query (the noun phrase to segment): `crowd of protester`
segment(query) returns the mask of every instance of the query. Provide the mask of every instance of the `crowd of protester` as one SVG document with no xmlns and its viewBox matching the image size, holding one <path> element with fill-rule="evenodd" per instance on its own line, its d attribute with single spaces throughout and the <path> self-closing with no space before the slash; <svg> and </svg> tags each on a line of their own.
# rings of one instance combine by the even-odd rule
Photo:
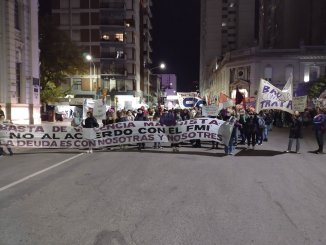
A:
<svg viewBox="0 0 326 245">
<path fill-rule="evenodd" d="M 235 107 L 222 109 L 218 115 L 210 118 L 216 118 L 222 120 L 231 122 L 234 126 L 229 143 L 224 145 L 224 152 L 228 155 L 234 155 L 236 145 L 242 145 L 248 150 L 254 150 L 258 146 L 268 141 L 270 131 L 275 127 L 283 128 L 289 128 L 289 141 L 285 152 L 291 152 L 293 141 L 296 143 L 295 153 L 300 153 L 300 140 L 303 136 L 302 129 L 306 127 L 313 126 L 318 147 L 319 148 L 313 152 L 318 154 L 323 152 L 324 133 L 324 129 L 317 125 L 315 120 L 318 115 L 322 115 L 321 121 L 324 120 L 320 125 L 325 124 L 326 120 L 325 113 L 318 109 L 306 109 L 303 113 L 295 112 L 293 115 L 287 112 L 276 110 L 268 110 L 257 113 L 253 108 L 245 110 Z M 202 117 L 201 108 L 181 109 L 161 109 L 161 110 L 150 108 L 148 110 L 142 107 L 135 111 L 131 110 L 122 110 L 116 111 L 113 109 L 109 109 L 106 114 L 106 119 L 101 122 L 104 125 L 128 121 L 156 121 L 165 126 L 172 126 L 176 125 L 181 121 Z M 196 139 L 189 142 L 191 147 L 197 148 L 201 148 L 201 140 Z M 180 143 L 172 143 L 171 147 L 174 152 L 178 152 L 180 148 Z M 215 141 L 211 141 L 212 149 L 219 149 L 219 143 Z M 138 151 L 145 149 L 145 143 L 137 143 Z M 162 149 L 160 142 L 154 142 L 153 149 Z M 124 144 L 119 149 L 125 149 Z"/>
<path fill-rule="evenodd" d="M 319 148 L 312 152 L 318 154 L 323 153 L 323 147 L 325 135 L 326 121 L 325 111 L 318 108 L 314 109 L 306 109 L 303 113 L 295 112 L 293 115 L 284 111 L 274 110 L 268 110 L 257 113 L 253 108 L 245 110 L 235 107 L 222 109 L 218 115 L 212 117 L 234 124 L 229 143 L 224 143 L 224 152 L 228 155 L 234 155 L 236 145 L 242 145 L 248 150 L 253 150 L 258 146 L 268 141 L 270 131 L 275 127 L 284 127 L 289 128 L 289 137 L 288 146 L 285 152 L 291 152 L 293 142 L 296 142 L 295 153 L 300 153 L 300 140 L 303 136 L 302 132 L 303 128 L 312 126 L 317 144 Z M 201 113 L 201 108 L 181 109 L 146 109 L 142 107 L 137 110 L 119 110 L 109 109 L 106 113 L 106 117 L 102 122 L 103 126 L 110 124 L 129 121 L 155 121 L 165 126 L 175 126 L 181 121 L 203 117 Z M 83 121 L 80 114 L 74 111 L 71 125 L 75 127 L 84 127 L 87 138 L 91 140 L 94 135 L 89 135 L 93 130 L 88 129 L 100 126 L 96 119 L 91 112 L 87 112 L 87 118 Z M 198 148 L 202 147 L 202 141 L 197 139 L 189 142 L 191 147 Z M 180 148 L 180 143 L 171 143 L 172 152 L 178 152 Z M 219 143 L 215 141 L 211 141 L 212 149 L 219 149 Z M 162 149 L 161 142 L 154 142 L 153 149 Z M 0 123 L 3 123 L 5 116 L 0 106 Z M 145 148 L 145 143 L 138 143 L 137 147 L 139 151 Z M 0 157 L 4 152 L 3 147 L 0 147 Z M 14 155 L 9 146 L 8 150 L 10 155 Z M 121 150 L 125 149 L 126 145 L 120 145 Z M 90 153 L 94 151 L 90 148 L 88 151 Z"/>
</svg>

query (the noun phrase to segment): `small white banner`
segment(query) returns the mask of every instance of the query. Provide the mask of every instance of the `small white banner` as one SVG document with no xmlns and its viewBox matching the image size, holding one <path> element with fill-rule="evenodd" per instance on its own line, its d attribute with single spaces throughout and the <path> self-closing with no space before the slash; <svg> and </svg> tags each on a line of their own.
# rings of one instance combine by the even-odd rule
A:
<svg viewBox="0 0 326 245">
<path fill-rule="evenodd" d="M 293 97 L 293 111 L 304 112 L 304 111 L 307 106 L 307 96 L 299 96 L 297 97 Z"/>
<path fill-rule="evenodd" d="M 216 105 L 209 105 L 207 106 L 203 106 L 202 109 L 202 116 L 217 116 L 219 114 L 220 110 L 220 108 Z"/>
</svg>

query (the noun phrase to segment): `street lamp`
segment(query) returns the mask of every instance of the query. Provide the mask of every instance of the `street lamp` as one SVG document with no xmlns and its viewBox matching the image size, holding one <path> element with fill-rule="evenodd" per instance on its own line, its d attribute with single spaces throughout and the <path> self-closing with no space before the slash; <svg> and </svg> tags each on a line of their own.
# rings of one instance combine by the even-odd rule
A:
<svg viewBox="0 0 326 245">
<path fill-rule="evenodd" d="M 160 65 L 152 68 L 148 69 L 147 86 L 147 102 L 149 107 L 149 103 L 150 89 L 150 79 L 151 71 L 155 69 L 160 68 L 162 70 L 164 70 L 166 67 L 165 63 L 162 62 Z"/>
<path fill-rule="evenodd" d="M 93 61 L 93 57 L 91 55 L 87 54 L 86 56 L 86 60 L 90 62 L 89 65 L 90 63 L 90 74 L 89 72 L 90 78 L 90 91 L 92 91 L 93 79 L 92 73 L 91 70 L 91 64 L 93 64 L 94 73 L 93 73 L 95 78 L 96 74 L 96 72 L 95 65 Z"/>
</svg>

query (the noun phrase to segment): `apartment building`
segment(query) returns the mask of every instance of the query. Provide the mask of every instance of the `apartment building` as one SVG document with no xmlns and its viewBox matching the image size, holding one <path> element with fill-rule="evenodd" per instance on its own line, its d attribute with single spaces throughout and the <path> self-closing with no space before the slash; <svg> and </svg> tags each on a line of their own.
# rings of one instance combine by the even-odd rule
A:
<svg viewBox="0 0 326 245">
<path fill-rule="evenodd" d="M 201 5 L 201 38 L 200 61 L 200 91 L 203 96 L 213 97 L 222 92 L 234 96 L 236 87 L 240 87 L 247 96 L 255 96 L 260 78 L 265 78 L 277 86 L 282 87 L 292 72 L 296 90 L 301 83 L 312 81 L 325 74 L 326 58 L 326 39 L 324 31 L 326 20 L 326 2 L 321 0 L 312 1 L 296 0 L 298 1 L 264 0 L 202 0 Z"/>
<path fill-rule="evenodd" d="M 151 37 L 150 32 L 151 28 L 151 0 L 142 1 L 132 0 L 52 0 L 52 15 L 59 28 L 67 33 L 74 42 L 81 47 L 86 58 L 87 54 L 89 59 L 84 61 L 90 63 L 90 73 L 82 76 L 77 74 L 69 79 L 72 89 L 74 98 L 98 98 L 104 96 L 107 100 L 108 105 L 124 107 L 124 104 L 138 104 L 148 98 L 148 81 L 147 77 L 148 69 L 151 63 L 150 55 L 152 51 L 150 45 Z"/>
<path fill-rule="evenodd" d="M 39 58 L 38 35 L 38 0 L 13 0 L 11 1 L 0 1 L 0 52 L 1 56 L 0 63 L 0 103 L 5 113 L 7 119 L 12 120 L 13 123 L 22 124 L 37 124 L 41 122 L 40 113 L 40 97 L 39 74 Z"/>
</svg>

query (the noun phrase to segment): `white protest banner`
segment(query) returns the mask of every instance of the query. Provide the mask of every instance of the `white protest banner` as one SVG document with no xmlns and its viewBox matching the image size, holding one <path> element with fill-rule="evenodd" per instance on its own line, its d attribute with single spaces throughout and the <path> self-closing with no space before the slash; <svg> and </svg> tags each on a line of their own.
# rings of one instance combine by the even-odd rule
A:
<svg viewBox="0 0 326 245">
<path fill-rule="evenodd" d="M 219 113 L 221 109 L 216 105 L 210 105 L 206 106 L 202 106 L 202 116 L 206 116 L 204 117 L 211 116 L 217 116 Z"/>
<path fill-rule="evenodd" d="M 292 83 L 292 79 L 288 81 L 283 90 L 281 90 L 271 84 L 267 81 L 263 79 L 261 79 L 259 89 L 257 95 L 256 107 L 256 111 L 257 113 L 262 110 L 269 109 L 274 109 L 286 111 L 292 114 L 293 114 L 292 101 L 293 88 Z"/>
<path fill-rule="evenodd" d="M 293 97 L 293 111 L 304 112 L 304 111 L 307 106 L 307 96 L 299 96 L 297 97 Z"/>
<path fill-rule="evenodd" d="M 89 137 L 83 134 L 83 128 L 76 128 L 68 126 L 46 125 L 22 125 L 0 124 L 0 145 L 5 145 L 17 147 L 42 148 L 85 148 L 92 146 L 93 148 L 124 144 L 132 144 L 150 142 L 181 142 L 196 139 L 221 142 L 226 142 L 230 139 L 229 129 L 231 126 L 224 121 L 210 118 L 198 118 L 180 122 L 175 126 L 161 126 L 159 123 L 150 121 L 140 121 L 124 122 L 107 125 L 100 128 L 95 129 L 95 139 L 86 139 Z"/>
<path fill-rule="evenodd" d="M 196 92 L 177 92 L 177 96 L 180 108 L 182 109 L 194 107 L 197 101 L 198 101 L 197 94 Z"/>
</svg>

